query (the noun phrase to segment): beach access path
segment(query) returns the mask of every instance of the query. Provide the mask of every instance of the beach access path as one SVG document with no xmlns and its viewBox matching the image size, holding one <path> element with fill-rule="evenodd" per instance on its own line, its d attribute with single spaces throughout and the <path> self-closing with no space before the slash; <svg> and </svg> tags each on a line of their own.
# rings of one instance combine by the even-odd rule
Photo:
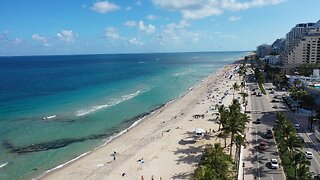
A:
<svg viewBox="0 0 320 180">
<path fill-rule="evenodd" d="M 120 179 L 141 180 L 142 175 L 146 179 L 172 179 L 189 179 L 192 175 L 200 159 L 205 146 L 217 142 L 224 144 L 224 140 L 216 137 L 217 131 L 219 125 L 215 122 L 217 110 L 214 110 L 214 105 L 219 104 L 230 105 L 233 97 L 233 90 L 230 89 L 234 83 L 239 80 L 237 73 L 230 80 L 229 78 L 237 64 L 231 64 L 226 66 L 207 78 L 191 89 L 184 95 L 144 118 L 139 124 L 122 135 L 112 140 L 111 142 L 87 155 L 54 171 L 44 175 L 41 179 L 51 179 L 55 180 L 62 179 L 78 180 L 87 179 Z M 195 135 L 194 131 L 197 127 L 207 131 L 207 135 L 194 141 L 183 141 L 184 138 L 192 139 Z M 239 99 L 240 95 L 236 93 L 234 97 Z M 201 115 L 197 118 L 193 115 Z"/>
</svg>

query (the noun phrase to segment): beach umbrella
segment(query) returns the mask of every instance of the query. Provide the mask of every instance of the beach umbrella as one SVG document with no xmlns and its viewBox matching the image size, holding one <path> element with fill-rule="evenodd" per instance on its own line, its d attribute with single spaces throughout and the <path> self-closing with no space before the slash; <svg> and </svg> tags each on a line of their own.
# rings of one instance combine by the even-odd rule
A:
<svg viewBox="0 0 320 180">
<path fill-rule="evenodd" d="M 193 131 L 197 134 L 202 134 L 206 131 L 200 128 L 198 128 Z"/>
</svg>

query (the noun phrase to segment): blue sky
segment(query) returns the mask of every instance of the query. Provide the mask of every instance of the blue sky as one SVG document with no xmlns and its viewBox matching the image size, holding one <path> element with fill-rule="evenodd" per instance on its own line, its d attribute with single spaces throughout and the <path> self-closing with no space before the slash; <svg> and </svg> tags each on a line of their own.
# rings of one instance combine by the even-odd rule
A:
<svg viewBox="0 0 320 180">
<path fill-rule="evenodd" d="M 320 18 L 320 0 L 192 0 L 115 0 L 101 1 L 79 0 L 30 0 L 26 1 L 0 0 L 0 56 L 26 55 L 63 54 L 89 54 L 168 52 L 213 51 L 254 50 L 257 45 L 264 43 L 271 43 L 277 38 L 283 37 L 295 24 L 303 22 L 317 22 Z"/>
</svg>

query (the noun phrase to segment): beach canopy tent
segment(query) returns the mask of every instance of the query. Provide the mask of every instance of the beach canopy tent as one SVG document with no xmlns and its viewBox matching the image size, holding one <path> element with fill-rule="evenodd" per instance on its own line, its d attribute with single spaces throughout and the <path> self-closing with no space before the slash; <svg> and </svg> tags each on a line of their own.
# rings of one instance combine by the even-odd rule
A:
<svg viewBox="0 0 320 180">
<path fill-rule="evenodd" d="M 198 128 L 193 131 L 198 135 L 203 135 L 205 132 L 206 131 L 200 128 Z"/>
</svg>

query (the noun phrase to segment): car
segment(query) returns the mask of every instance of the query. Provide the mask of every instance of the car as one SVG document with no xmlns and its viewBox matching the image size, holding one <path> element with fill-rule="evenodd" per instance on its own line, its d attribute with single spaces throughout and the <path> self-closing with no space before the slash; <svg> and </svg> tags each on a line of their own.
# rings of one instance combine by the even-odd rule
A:
<svg viewBox="0 0 320 180">
<path fill-rule="evenodd" d="M 261 119 L 257 119 L 255 122 L 255 124 L 261 124 Z"/>
<path fill-rule="evenodd" d="M 295 124 L 294 126 L 296 130 L 300 130 L 300 124 Z"/>
<path fill-rule="evenodd" d="M 307 159 L 312 159 L 313 157 L 313 156 L 312 152 L 308 151 L 306 151 L 305 154 Z"/>
<path fill-rule="evenodd" d="M 253 92 L 252 95 L 256 95 L 256 92 Z"/>
<path fill-rule="evenodd" d="M 266 133 L 266 137 L 269 138 L 273 138 L 273 133 L 271 129 L 268 129 Z"/>
<path fill-rule="evenodd" d="M 271 102 L 277 103 L 281 102 L 277 99 L 273 99 Z"/>
<path fill-rule="evenodd" d="M 275 109 L 279 109 L 280 108 L 276 105 L 272 107 Z"/>
<path fill-rule="evenodd" d="M 267 146 L 267 143 L 265 141 L 261 141 L 259 145 L 259 149 L 262 150 L 266 150 Z"/>
<path fill-rule="evenodd" d="M 270 164 L 271 162 L 271 169 L 278 169 L 279 167 L 278 160 L 276 159 L 271 159 Z"/>
</svg>

